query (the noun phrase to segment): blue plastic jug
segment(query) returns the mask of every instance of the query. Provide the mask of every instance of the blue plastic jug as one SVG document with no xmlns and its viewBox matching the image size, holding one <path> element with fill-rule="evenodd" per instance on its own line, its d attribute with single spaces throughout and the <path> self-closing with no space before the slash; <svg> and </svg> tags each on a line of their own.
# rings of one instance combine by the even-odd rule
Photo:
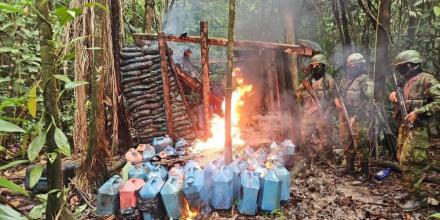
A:
<svg viewBox="0 0 440 220">
<path fill-rule="evenodd" d="M 242 152 L 242 157 L 245 161 L 246 160 L 250 158 L 253 157 L 254 152 L 255 152 L 253 148 L 249 146 L 245 148 L 244 149 Z"/>
<path fill-rule="evenodd" d="M 272 152 L 267 156 L 267 161 L 269 161 L 273 163 L 282 163 L 280 164 L 285 165 L 285 156 L 281 150 L 277 150 Z"/>
<path fill-rule="evenodd" d="M 240 172 L 240 168 L 238 166 L 238 160 L 235 160 L 230 164 L 226 167 L 228 168 L 232 171 L 233 175 L 233 196 L 236 197 L 238 196 L 238 194 L 240 187 L 240 175 L 239 177 Z"/>
<path fill-rule="evenodd" d="M 144 164 L 145 166 L 149 171 L 147 175 L 147 181 L 150 177 L 150 175 L 158 174 L 164 181 L 166 181 L 168 177 L 168 172 L 166 168 L 158 164 L 150 162 L 148 162 Z"/>
<path fill-rule="evenodd" d="M 199 209 L 202 204 L 202 196 L 204 184 L 204 173 L 203 171 L 198 164 L 193 164 L 193 166 L 188 166 L 190 165 L 186 164 L 184 169 L 185 171 L 185 179 L 183 189 L 184 194 L 188 202 L 191 209 Z"/>
<path fill-rule="evenodd" d="M 263 148 L 262 147 L 260 148 L 255 152 L 254 151 L 253 158 L 255 158 L 258 162 L 260 164 L 264 164 L 267 158 L 267 154 Z"/>
<path fill-rule="evenodd" d="M 117 175 L 115 175 L 106 182 L 98 189 L 97 202 L 97 208 L 96 215 L 99 216 L 105 216 L 117 213 L 119 208 L 119 188 L 123 185 L 123 181 L 121 177 Z"/>
<path fill-rule="evenodd" d="M 295 153 L 295 149 L 296 147 L 291 140 L 287 139 L 283 141 L 281 145 L 284 150 L 285 155 L 288 156 L 293 156 Z"/>
<path fill-rule="evenodd" d="M 267 172 L 262 174 L 260 177 L 260 189 L 258 197 L 258 206 L 261 211 L 267 212 L 271 212 L 275 210 L 280 208 L 281 186 L 281 182 L 273 169 L 267 169 Z"/>
<path fill-rule="evenodd" d="M 173 146 L 173 140 L 167 135 L 163 136 L 165 137 L 158 137 L 153 139 L 153 145 L 154 147 L 156 152 L 160 152 L 164 150 L 167 146 Z"/>
<path fill-rule="evenodd" d="M 214 209 L 221 209 L 223 210 L 231 208 L 233 199 L 234 198 L 233 193 L 233 172 L 227 167 L 222 166 L 213 174 L 213 179 L 212 194 L 210 200 L 211 204 Z"/>
<path fill-rule="evenodd" d="M 141 189 L 139 192 L 138 209 L 143 213 L 144 219 L 163 219 L 165 215 L 164 211 L 164 205 L 159 194 L 165 182 L 159 175 L 152 175 Z"/>
<path fill-rule="evenodd" d="M 179 219 L 181 212 L 182 207 L 183 195 L 182 190 L 183 182 L 178 179 L 178 177 L 174 176 L 170 176 L 170 177 L 166 182 L 160 192 L 161 196 L 162 199 L 167 213 L 170 218 Z"/>
<path fill-rule="evenodd" d="M 146 181 L 148 172 L 148 169 L 142 163 L 140 164 L 136 164 L 132 166 L 128 172 L 128 177 L 129 179 L 134 178 L 139 178 L 144 180 L 145 181 Z"/>
<path fill-rule="evenodd" d="M 241 184 L 240 192 L 238 200 L 238 210 L 240 214 L 247 215 L 255 215 L 257 211 L 258 192 L 260 187 L 259 175 L 256 171 L 245 170 L 240 174 Z"/>
<path fill-rule="evenodd" d="M 201 167 L 199 163 L 197 161 L 193 160 L 189 160 L 185 165 L 183 168 L 185 174 L 186 173 L 190 170 L 188 169 L 190 169 L 194 167 L 198 169 L 201 169 Z"/>
<path fill-rule="evenodd" d="M 204 166 L 204 192 L 202 195 L 202 200 L 206 202 L 207 202 L 210 200 L 212 187 L 213 183 L 213 176 L 217 169 L 221 166 L 222 162 L 222 160 L 221 159 L 217 159 L 210 162 Z"/>
<path fill-rule="evenodd" d="M 155 148 L 149 144 L 147 144 L 143 152 L 143 161 L 146 162 L 150 161 L 150 160 L 156 155 Z"/>
<path fill-rule="evenodd" d="M 281 195 L 280 200 L 284 202 L 288 201 L 290 198 L 290 184 L 291 180 L 290 177 L 290 173 L 282 164 L 278 163 L 276 163 L 273 168 L 278 178 L 281 182 Z"/>
<path fill-rule="evenodd" d="M 170 169 L 168 173 L 169 177 L 173 176 L 177 177 L 182 183 L 184 181 L 184 177 L 185 177 L 183 168 L 179 165 L 181 164 L 174 164 L 174 166 Z"/>
</svg>

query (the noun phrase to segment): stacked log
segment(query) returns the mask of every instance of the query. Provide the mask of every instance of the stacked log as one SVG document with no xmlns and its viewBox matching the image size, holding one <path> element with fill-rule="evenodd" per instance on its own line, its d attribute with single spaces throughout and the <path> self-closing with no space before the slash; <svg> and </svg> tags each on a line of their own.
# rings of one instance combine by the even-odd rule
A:
<svg viewBox="0 0 440 220">
<path fill-rule="evenodd" d="M 149 143 L 155 138 L 167 134 L 163 88 L 161 70 L 159 49 L 157 45 L 147 46 L 142 47 L 134 46 L 127 46 L 121 50 L 121 86 L 125 101 L 126 108 L 131 122 L 133 139 L 138 143 Z M 183 102 L 183 94 L 180 93 L 173 75 L 168 73 L 170 82 L 170 98 L 173 120 L 174 133 L 176 138 L 182 137 L 188 140 L 194 140 L 196 136 L 195 132 L 187 113 L 188 111 Z M 169 67 L 169 73 L 173 69 Z"/>
</svg>

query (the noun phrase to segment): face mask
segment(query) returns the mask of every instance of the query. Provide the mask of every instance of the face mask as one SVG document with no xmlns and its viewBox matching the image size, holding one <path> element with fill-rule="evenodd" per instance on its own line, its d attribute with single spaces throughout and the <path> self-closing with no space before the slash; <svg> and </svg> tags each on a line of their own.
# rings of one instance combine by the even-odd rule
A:
<svg viewBox="0 0 440 220">
<path fill-rule="evenodd" d="M 356 77 L 364 72 L 363 69 L 364 68 L 360 65 L 355 65 L 351 66 L 347 66 L 346 71 L 347 71 L 347 75 L 349 78 L 353 78 Z"/>
<path fill-rule="evenodd" d="M 324 76 L 325 70 L 325 66 L 323 65 L 319 65 L 317 66 L 313 68 L 312 67 L 311 73 L 314 79 L 317 80 Z"/>
<path fill-rule="evenodd" d="M 396 72 L 397 72 L 402 75 L 406 75 L 409 71 L 409 66 L 406 64 L 402 64 L 395 67 Z"/>
</svg>

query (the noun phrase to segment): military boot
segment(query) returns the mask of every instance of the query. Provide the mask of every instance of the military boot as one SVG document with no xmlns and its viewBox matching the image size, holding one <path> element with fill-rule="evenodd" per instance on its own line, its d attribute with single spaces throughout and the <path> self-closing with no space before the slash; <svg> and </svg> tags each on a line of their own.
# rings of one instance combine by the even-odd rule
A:
<svg viewBox="0 0 440 220">
<path fill-rule="evenodd" d="M 365 182 L 369 180 L 369 164 L 367 163 L 361 163 L 361 167 L 360 174 L 358 177 L 358 181 L 363 182 Z"/>
<path fill-rule="evenodd" d="M 346 161 L 346 167 L 343 173 L 347 175 L 354 176 L 355 170 L 355 165 L 354 156 L 347 156 Z"/>
</svg>

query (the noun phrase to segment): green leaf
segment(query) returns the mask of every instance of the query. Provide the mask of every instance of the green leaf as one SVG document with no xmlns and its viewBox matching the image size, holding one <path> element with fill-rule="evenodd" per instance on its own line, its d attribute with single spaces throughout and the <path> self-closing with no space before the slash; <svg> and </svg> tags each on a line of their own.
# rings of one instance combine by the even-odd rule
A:
<svg viewBox="0 0 440 220">
<path fill-rule="evenodd" d="M 30 178 L 29 183 L 30 188 L 33 188 L 40 178 L 42 174 L 44 167 L 44 166 L 40 164 L 31 168 L 30 174 Z"/>
<path fill-rule="evenodd" d="M 48 204 L 39 204 L 41 205 L 34 206 L 30 212 L 29 211 L 28 217 L 31 219 L 42 219 L 44 214 L 45 214 L 46 205 Z"/>
<path fill-rule="evenodd" d="M 71 21 L 75 18 L 75 14 L 72 14 L 70 11 L 70 10 L 63 6 L 59 7 L 58 6 L 55 10 L 55 15 L 57 19 L 62 26 L 66 25 L 67 23 Z"/>
<path fill-rule="evenodd" d="M 63 75 L 56 74 L 58 75 L 54 75 L 54 77 L 66 83 L 68 83 L 72 82 L 67 76 Z"/>
<path fill-rule="evenodd" d="M 12 208 L 8 206 L 1 204 L 0 205 L 0 219 L 5 220 L 28 220 L 27 218 L 23 216 L 18 212 Z"/>
<path fill-rule="evenodd" d="M 66 83 L 65 88 L 68 89 L 72 89 L 78 86 L 84 85 L 88 84 L 88 82 L 82 81 L 73 81 L 75 82 L 70 82 Z"/>
<path fill-rule="evenodd" d="M 437 213 L 430 215 L 429 218 L 438 219 L 440 219 L 440 213 Z"/>
<path fill-rule="evenodd" d="M 54 136 L 55 142 L 60 150 L 58 151 L 66 156 L 70 156 L 70 146 L 67 138 L 64 133 L 63 133 L 61 129 L 57 128 L 55 130 Z"/>
<path fill-rule="evenodd" d="M 22 194 L 26 196 L 29 196 L 29 194 L 25 189 L 18 185 L 10 181 L 5 178 L 0 176 L 0 187 L 3 187 L 8 189 L 16 193 L 18 193 Z"/>
<path fill-rule="evenodd" d="M 6 13 L 16 13 L 23 14 L 24 12 L 24 10 L 22 10 L 18 7 L 14 5 L 3 3 L 0 2 L 0 11 L 2 11 Z"/>
<path fill-rule="evenodd" d="M 132 166 L 131 162 L 127 162 L 125 166 L 123 168 L 121 172 L 121 175 L 124 181 L 128 180 L 128 172 L 131 168 Z"/>
<path fill-rule="evenodd" d="M 0 54 L 3 53 L 9 53 L 16 54 L 20 52 L 18 49 L 9 47 L 0 47 Z"/>
<path fill-rule="evenodd" d="M 29 92 L 27 105 L 28 105 L 29 112 L 34 119 L 36 117 L 37 107 L 37 102 L 36 97 L 37 99 L 36 92 L 36 85 L 34 85 L 30 90 Z"/>
<path fill-rule="evenodd" d="M 16 125 L 9 122 L 5 121 L 1 119 L 0 120 L 0 132 L 20 132 L 24 133 L 26 131 L 21 128 L 17 126 Z"/>
<path fill-rule="evenodd" d="M 105 6 L 99 3 L 93 2 L 92 3 L 88 3 L 84 4 L 84 7 L 91 7 L 96 6 L 109 13 L 110 13 L 110 10 Z"/>
<path fill-rule="evenodd" d="M 2 166 L 0 166 L 0 171 L 6 169 L 13 167 L 14 167 L 21 164 L 27 163 L 30 161 L 28 160 L 16 160 L 18 161 L 14 161 Z"/>
<path fill-rule="evenodd" d="M 32 141 L 28 149 L 28 157 L 30 161 L 32 161 L 38 156 L 44 145 L 46 141 L 46 134 L 47 133 L 43 132 L 41 134 L 34 139 Z"/>
<path fill-rule="evenodd" d="M 0 83 L 8 82 L 12 80 L 11 79 L 8 75 L 7 77 L 4 77 L 0 78 Z"/>
<path fill-rule="evenodd" d="M 440 6 L 434 6 L 433 8 L 435 16 L 438 17 L 440 16 Z"/>
<path fill-rule="evenodd" d="M 50 152 L 52 153 L 48 153 L 48 156 L 47 154 L 50 163 L 53 163 L 57 157 L 58 155 L 58 153 L 56 152 Z"/>
</svg>

